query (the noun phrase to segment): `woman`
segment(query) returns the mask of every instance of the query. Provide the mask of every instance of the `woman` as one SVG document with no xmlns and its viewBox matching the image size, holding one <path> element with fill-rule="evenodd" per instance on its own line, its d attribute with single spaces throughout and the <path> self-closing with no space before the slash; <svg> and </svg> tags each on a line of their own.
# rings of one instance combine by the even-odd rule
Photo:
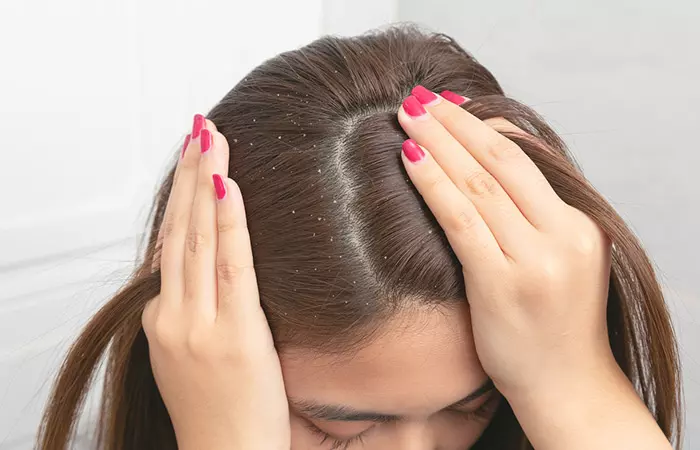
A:
<svg viewBox="0 0 700 450">
<path fill-rule="evenodd" d="M 66 358 L 45 415 L 38 442 L 41 449 L 65 449 L 96 367 L 110 344 L 98 440 L 100 449 L 521 449 L 665 449 L 680 436 L 679 377 L 676 347 L 668 312 L 649 260 L 624 222 L 583 177 L 554 133 L 533 111 L 506 97 L 492 74 L 449 38 L 403 27 L 354 38 L 323 38 L 305 47 L 276 56 L 251 72 L 206 117 L 197 115 L 179 158 L 156 198 L 148 248 L 135 276 L 89 323 Z"/>
</svg>

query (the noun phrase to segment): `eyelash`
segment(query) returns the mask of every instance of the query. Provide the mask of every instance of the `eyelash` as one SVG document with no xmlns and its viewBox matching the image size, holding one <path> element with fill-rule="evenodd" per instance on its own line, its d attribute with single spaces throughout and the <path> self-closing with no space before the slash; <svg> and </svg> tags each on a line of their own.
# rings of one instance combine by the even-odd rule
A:
<svg viewBox="0 0 700 450">
<path fill-rule="evenodd" d="M 467 413 L 467 412 L 454 411 L 455 414 L 459 415 L 460 418 L 469 421 L 477 421 L 489 419 L 495 411 L 500 404 L 500 397 L 497 395 L 492 395 L 475 410 Z"/>
<path fill-rule="evenodd" d="M 332 444 L 330 450 L 347 450 L 353 444 L 357 443 L 362 444 L 364 438 L 367 432 L 375 427 L 371 427 L 359 434 L 351 438 L 343 440 L 335 438 L 314 425 L 310 422 L 306 422 L 306 427 L 320 438 L 320 445 L 329 442 Z M 498 400 L 498 396 L 494 395 L 483 403 L 476 410 L 469 412 L 464 412 L 454 411 L 461 419 L 468 421 L 485 420 L 489 418 L 499 404 Z"/>
<path fill-rule="evenodd" d="M 374 427 L 371 427 L 357 435 L 351 438 L 343 440 L 335 438 L 314 425 L 310 422 L 307 422 L 306 427 L 320 438 L 320 446 L 326 442 L 330 442 L 332 444 L 330 450 L 346 450 L 353 444 L 358 443 L 362 444 L 365 434 Z"/>
</svg>

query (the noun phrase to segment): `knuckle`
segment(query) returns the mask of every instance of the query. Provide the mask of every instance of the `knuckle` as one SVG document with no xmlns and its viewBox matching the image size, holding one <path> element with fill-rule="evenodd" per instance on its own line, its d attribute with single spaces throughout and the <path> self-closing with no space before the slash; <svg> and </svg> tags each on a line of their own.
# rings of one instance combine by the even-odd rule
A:
<svg viewBox="0 0 700 450">
<path fill-rule="evenodd" d="M 429 191 L 433 193 L 438 194 L 443 190 L 448 179 L 444 174 L 437 174 L 430 177 L 427 181 L 427 187 Z"/>
<path fill-rule="evenodd" d="M 477 197 L 493 196 L 499 192 L 499 186 L 497 181 L 491 175 L 484 171 L 476 171 L 470 174 L 469 174 L 462 180 L 467 193 Z"/>
<path fill-rule="evenodd" d="M 195 228 L 190 228 L 188 231 L 186 240 L 187 244 L 187 247 L 190 252 L 195 254 L 201 251 L 202 246 L 206 243 L 206 237 L 202 232 Z"/>
<path fill-rule="evenodd" d="M 500 135 L 486 144 L 487 153 L 496 160 L 505 160 L 520 156 L 522 152 L 519 146 L 509 139 Z"/>
<path fill-rule="evenodd" d="M 516 134 L 527 135 L 525 131 L 513 123 L 503 117 L 495 117 L 484 120 L 485 123 L 489 125 L 496 131 L 502 134 L 505 133 L 512 133 Z"/>
<path fill-rule="evenodd" d="M 217 224 L 217 229 L 218 233 L 223 234 L 234 232 L 238 229 L 242 229 L 242 231 L 248 231 L 243 227 L 238 225 L 232 220 L 220 219 Z"/>
<path fill-rule="evenodd" d="M 226 262 L 219 262 L 216 267 L 218 279 L 223 282 L 230 284 L 235 284 L 250 272 L 253 271 L 253 266 L 245 265 L 247 266 L 241 266 L 233 264 Z"/>
<path fill-rule="evenodd" d="M 171 213 L 166 214 L 162 222 L 160 232 L 162 236 L 162 240 L 168 239 L 172 235 L 174 228 L 175 222 L 174 218 Z"/>
<path fill-rule="evenodd" d="M 173 324 L 161 317 L 158 317 L 153 321 L 150 336 L 151 334 L 151 339 L 161 347 L 167 349 L 175 349 L 179 344 L 178 333 Z"/>
<path fill-rule="evenodd" d="M 571 241 L 574 250 L 577 256 L 582 257 L 591 257 L 598 254 L 604 243 L 604 237 L 602 231 L 595 229 L 585 229 L 577 234 Z"/>
<path fill-rule="evenodd" d="M 453 226 L 456 232 L 466 232 L 470 231 L 477 226 L 478 222 L 478 218 L 474 212 L 470 212 L 463 210 L 457 213 L 454 217 L 453 222 Z"/>
<path fill-rule="evenodd" d="M 520 287 L 521 295 L 518 297 L 523 301 L 530 300 L 543 303 L 548 296 L 545 292 L 556 291 L 564 274 L 564 268 L 560 263 L 559 259 L 542 253 L 535 261 L 531 261 L 523 273 L 523 281 Z"/>
<path fill-rule="evenodd" d="M 572 240 L 573 249 L 578 256 L 587 257 L 591 256 L 595 254 L 598 247 L 598 243 L 596 238 L 590 233 L 584 233 L 579 233 L 577 237 Z"/>
<path fill-rule="evenodd" d="M 152 328 L 154 313 L 155 303 L 157 298 L 154 298 L 147 303 L 142 311 L 141 316 L 141 324 L 144 331 L 147 335 L 151 332 Z"/>
<path fill-rule="evenodd" d="M 573 233 L 569 234 L 567 241 L 571 250 L 575 253 L 577 257 L 590 257 L 598 254 L 608 241 L 608 238 L 603 229 L 586 214 L 578 210 L 574 209 L 574 221 L 577 225 L 571 227 Z"/>
<path fill-rule="evenodd" d="M 195 357 L 209 357 L 214 349 L 208 333 L 198 328 L 195 328 L 188 333 L 185 341 L 187 350 L 189 354 Z"/>
<path fill-rule="evenodd" d="M 537 267 L 537 272 L 540 278 L 544 281 L 551 281 L 558 280 L 561 276 L 563 272 L 564 266 L 560 260 L 560 259 L 553 256 L 549 256 L 545 255 L 545 256 L 540 257 L 540 261 Z"/>
</svg>

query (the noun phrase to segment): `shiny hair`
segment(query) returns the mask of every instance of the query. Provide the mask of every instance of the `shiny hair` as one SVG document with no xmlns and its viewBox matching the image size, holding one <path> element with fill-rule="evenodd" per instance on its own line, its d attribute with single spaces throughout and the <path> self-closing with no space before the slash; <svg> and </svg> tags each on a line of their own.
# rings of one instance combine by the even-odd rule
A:
<svg viewBox="0 0 700 450">
<path fill-rule="evenodd" d="M 450 37 L 403 25 L 351 38 L 325 36 L 302 48 L 270 58 L 247 75 L 207 114 L 231 145 L 229 175 L 238 182 L 245 202 L 261 301 L 278 348 L 301 347 L 327 353 L 350 351 L 364 345 L 397 310 L 421 305 L 465 302 L 465 286 L 460 264 L 439 225 L 404 171 L 399 151 L 406 136 L 395 115 L 403 100 L 417 83 L 437 92 L 447 89 L 473 99 L 462 107 L 483 120 L 502 116 L 535 137 L 531 140 L 507 133 L 538 166 L 563 201 L 589 215 L 607 233 L 613 244 L 607 316 L 610 343 L 615 357 L 668 438 L 678 443 L 681 429 L 679 365 L 675 338 L 666 304 L 650 261 L 634 235 L 607 201 L 587 182 L 559 137 L 533 110 L 507 97 L 493 75 Z M 157 194 L 151 214 L 147 245 L 132 278 L 88 323 L 67 355 L 46 408 L 37 444 L 43 450 L 67 449 L 100 360 L 106 356 L 107 364 L 97 435 L 99 449 L 176 449 L 175 433 L 151 372 L 147 340 L 141 327 L 141 314 L 146 303 L 160 292 L 160 272 L 151 270 L 158 234 L 173 179 L 175 162 Z M 507 404 L 503 401 L 493 420 L 475 448 L 531 448 Z"/>
</svg>

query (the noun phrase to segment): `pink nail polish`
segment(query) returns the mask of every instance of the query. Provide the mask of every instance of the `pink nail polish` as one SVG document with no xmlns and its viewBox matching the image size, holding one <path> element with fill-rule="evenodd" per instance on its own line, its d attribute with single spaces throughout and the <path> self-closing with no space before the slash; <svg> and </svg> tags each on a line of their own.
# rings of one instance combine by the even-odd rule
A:
<svg viewBox="0 0 700 450">
<path fill-rule="evenodd" d="M 415 118 L 425 115 L 426 111 L 416 97 L 410 94 L 403 102 L 403 107 L 406 113 L 411 117 Z"/>
<path fill-rule="evenodd" d="M 191 138 L 191 134 L 188 134 L 185 139 L 182 150 L 181 154 L 181 158 L 183 158 L 185 154 L 185 152 L 190 142 Z"/>
<path fill-rule="evenodd" d="M 412 163 L 416 163 L 424 158 L 425 154 L 421 147 L 412 139 L 407 139 L 402 145 L 402 151 L 406 156 Z"/>
<path fill-rule="evenodd" d="M 200 135 L 201 131 L 204 129 L 205 125 L 205 120 L 204 116 L 200 114 L 196 114 L 194 117 L 193 124 L 192 133 L 192 139 L 197 139 Z"/>
<path fill-rule="evenodd" d="M 213 174 L 213 181 L 217 198 L 218 200 L 222 200 L 225 196 L 226 195 L 226 191 L 225 184 L 221 176 L 217 174 Z"/>
<path fill-rule="evenodd" d="M 201 154 L 206 152 L 211 148 L 212 144 L 212 137 L 211 132 L 207 129 L 206 128 L 201 130 L 200 141 Z"/>
<path fill-rule="evenodd" d="M 434 102 L 437 103 L 436 100 L 439 100 L 439 97 L 434 93 L 422 86 L 418 85 L 413 88 L 411 92 L 413 96 L 415 96 L 421 104 L 426 105 Z"/>
<path fill-rule="evenodd" d="M 462 96 L 448 90 L 446 90 L 440 93 L 442 97 L 455 104 L 460 105 L 464 103 L 470 99 L 467 98 Z"/>
</svg>

